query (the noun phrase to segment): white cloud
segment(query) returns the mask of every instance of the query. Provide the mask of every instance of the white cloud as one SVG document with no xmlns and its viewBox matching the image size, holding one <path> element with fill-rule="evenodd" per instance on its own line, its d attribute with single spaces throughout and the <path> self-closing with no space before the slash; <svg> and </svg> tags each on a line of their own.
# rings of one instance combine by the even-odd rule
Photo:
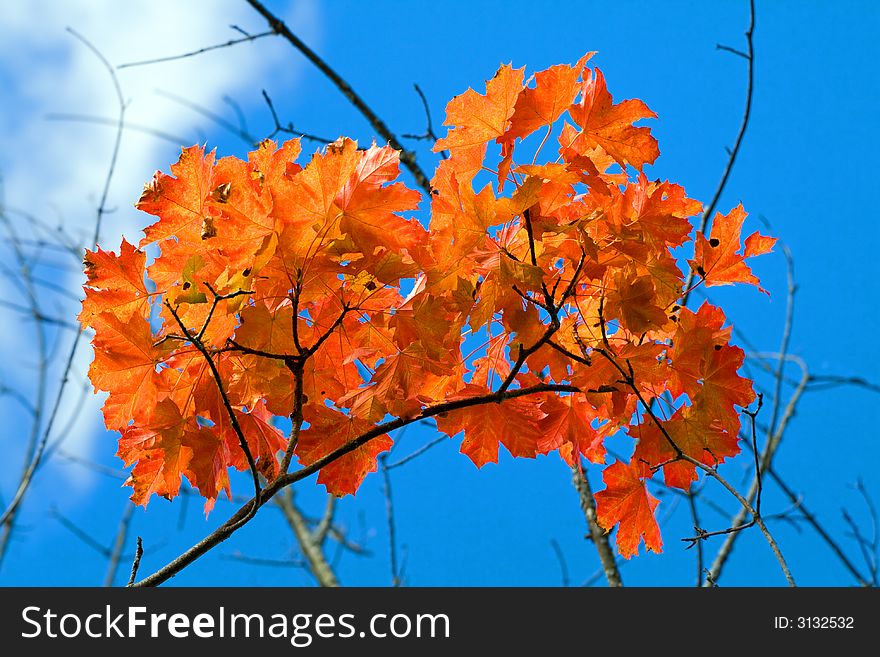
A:
<svg viewBox="0 0 880 657">
<path fill-rule="evenodd" d="M 234 24 L 254 34 L 266 30 L 266 22 L 241 0 L 188 1 L 161 0 L 101 1 L 79 0 L 64 2 L 41 0 L 33 2 L 5 2 L 0 5 L 0 164 L 6 207 L 24 209 L 52 224 L 62 221 L 67 229 L 78 236 L 90 236 L 113 144 L 114 128 L 100 125 L 46 120 L 46 115 L 62 113 L 116 118 L 117 105 L 110 77 L 95 55 L 64 30 L 69 26 L 85 37 L 114 65 L 187 52 L 240 36 L 228 27 Z M 222 99 L 227 95 L 248 103 L 258 100 L 261 87 L 270 79 L 272 88 L 289 91 L 299 77 L 302 60 L 273 37 L 172 62 L 117 70 L 127 104 L 126 122 L 195 140 L 210 126 L 208 120 L 155 92 L 167 91 L 228 117 L 235 117 Z M 156 168 L 167 169 L 180 147 L 132 129 L 125 132 L 107 204 L 116 211 L 105 218 L 101 242 L 105 248 L 117 248 L 121 234 L 136 243 L 144 220 L 131 206 Z M 33 385 L 32 371 L 16 365 L 33 352 L 33 334 L 29 325 L 11 324 L 7 316 L 0 346 L 4 382 L 16 381 L 26 395 Z M 308 43 L 320 45 L 319 16 L 315 1 L 296 2 L 280 16 Z M 99 435 L 99 400 L 90 394 L 66 448 L 88 455 L 94 435 Z M 57 273 L 58 281 L 78 295 L 82 278 L 76 262 L 69 257 L 69 271 Z M 72 386 L 60 414 L 59 428 L 80 402 L 77 386 Z M 75 368 L 83 376 L 91 359 L 91 349 L 82 344 Z M 26 434 L 25 426 L 4 431 L 4 440 L 20 442 Z M 63 311 L 71 318 L 78 308 L 72 302 Z M 58 352 L 58 361 L 64 356 L 66 347 Z"/>
</svg>

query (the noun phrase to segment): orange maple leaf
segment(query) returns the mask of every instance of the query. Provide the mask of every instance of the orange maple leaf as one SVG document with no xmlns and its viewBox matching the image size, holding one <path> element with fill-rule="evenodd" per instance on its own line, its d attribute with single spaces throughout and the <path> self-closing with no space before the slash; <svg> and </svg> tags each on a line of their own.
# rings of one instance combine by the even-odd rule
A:
<svg viewBox="0 0 880 657">
<path fill-rule="evenodd" d="M 737 283 L 744 283 L 754 285 L 762 292 L 770 294 L 760 286 L 760 282 L 745 262 L 744 258 L 770 252 L 777 239 L 763 236 L 756 232 L 746 238 L 746 250 L 741 256 L 736 252 L 741 248 L 740 237 L 742 226 L 747 214 L 741 204 L 726 215 L 716 213 L 708 239 L 699 231 L 696 235 L 694 258 L 689 261 L 690 265 L 703 279 L 707 287 Z"/>
<path fill-rule="evenodd" d="M 616 541 L 620 554 L 628 559 L 638 554 L 639 544 L 643 539 L 647 550 L 658 553 L 662 551 L 662 542 L 659 526 L 653 513 L 660 502 L 648 493 L 644 479 L 649 475 L 647 465 L 634 459 L 630 464 L 617 461 L 604 469 L 603 478 L 606 488 L 595 494 L 597 509 L 597 523 L 607 531 L 619 523 Z"/>
<path fill-rule="evenodd" d="M 641 100 L 626 100 L 614 105 L 601 70 L 597 68 L 586 85 L 580 101 L 569 108 L 569 114 L 581 129 L 577 134 L 577 140 L 568 147 L 578 149 L 584 155 L 589 148 L 599 146 L 624 168 L 627 163 L 640 170 L 646 164 L 651 164 L 659 155 L 659 148 L 648 127 L 635 127 L 632 123 L 645 118 L 658 118 Z"/>
<path fill-rule="evenodd" d="M 309 427 L 300 433 L 295 453 L 302 465 L 306 466 L 329 454 L 360 435 L 374 428 L 374 424 L 321 405 L 307 408 L 306 415 Z M 355 493 L 367 474 L 377 470 L 377 455 L 390 449 L 393 442 L 387 434 L 375 438 L 349 452 L 320 470 L 318 483 L 324 484 L 328 492 L 339 497 Z"/>
<path fill-rule="evenodd" d="M 456 126 L 449 131 L 448 136 L 437 141 L 433 149 L 436 152 L 477 146 L 501 137 L 506 132 L 519 95 L 523 88 L 523 80 L 524 68 L 515 69 L 508 63 L 500 67 L 493 78 L 486 83 L 486 94 L 482 95 L 471 89 L 453 99 L 447 104 L 445 126 Z"/>
<path fill-rule="evenodd" d="M 520 398 L 506 400 L 500 404 L 493 403 L 454 410 L 436 418 L 438 429 L 452 437 L 463 431 L 464 437 L 460 449 L 480 468 L 487 463 L 497 463 L 499 442 L 504 445 L 513 456 L 534 458 L 537 452 L 537 441 L 543 436 L 538 423 L 545 415 L 535 402 Z M 487 395 L 492 392 L 483 386 L 469 385 L 450 399 L 467 398 Z"/>
</svg>

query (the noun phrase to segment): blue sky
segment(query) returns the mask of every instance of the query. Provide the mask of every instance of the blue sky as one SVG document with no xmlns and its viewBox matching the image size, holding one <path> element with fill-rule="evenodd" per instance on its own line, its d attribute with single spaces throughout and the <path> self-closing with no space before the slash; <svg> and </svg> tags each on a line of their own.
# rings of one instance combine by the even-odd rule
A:
<svg viewBox="0 0 880 657">
<path fill-rule="evenodd" d="M 602 4 L 587 2 L 332 2 L 270 3 L 302 38 L 340 72 L 398 134 L 422 132 L 425 117 L 412 85 L 418 82 L 428 98 L 438 134 L 446 101 L 470 86 L 479 90 L 502 62 L 538 70 L 594 51 L 615 99 L 641 97 L 660 117 L 651 124 L 662 154 L 646 174 L 682 184 L 690 196 L 707 202 L 714 191 L 741 120 L 746 68 L 743 59 L 715 49 L 718 43 L 744 49 L 747 2 Z M 878 381 L 876 243 L 871 156 L 880 150 L 876 129 L 879 74 L 871 56 L 880 35 L 880 6 L 872 2 L 765 2 L 757 1 L 755 89 L 751 124 L 719 209 L 725 212 L 741 201 L 750 213 L 746 231 L 761 229 L 785 241 L 794 255 L 798 289 L 790 351 L 806 359 L 812 374 L 858 376 Z M 114 116 L 112 87 L 95 58 L 63 30 L 68 25 L 88 37 L 114 64 L 175 54 L 232 39 L 231 22 L 255 34 L 265 25 L 243 2 L 224 1 L 193 5 L 158 1 L 129 4 L 85 2 L 4 3 L 0 12 L 0 161 L 6 205 L 64 225 L 74 234 L 88 232 L 112 145 L 111 128 L 46 118 L 59 113 Z M 560 546 L 572 585 L 588 582 L 599 567 L 565 465 L 554 455 L 531 461 L 505 458 L 478 471 L 448 440 L 392 474 L 396 527 L 405 581 L 412 585 L 559 585 L 562 573 L 551 540 Z M 230 96 L 247 116 L 249 131 L 259 138 L 273 129 L 260 93 L 265 88 L 281 116 L 303 131 L 334 138 L 345 133 L 368 145 L 374 136 L 369 126 L 319 73 L 281 39 L 266 39 L 191 59 L 118 71 L 132 124 L 148 126 L 191 143 L 206 142 L 223 154 L 244 155 L 248 144 L 168 96 L 181 96 L 237 124 Z M 845 506 L 868 534 L 871 522 L 854 484 L 860 477 L 879 505 L 877 393 L 847 386 L 804 395 L 776 460 L 776 468 L 860 567 L 862 562 L 839 511 Z M 0 585 L 95 584 L 102 580 L 107 561 L 50 515 L 54 508 L 102 543 L 111 543 L 129 494 L 116 480 L 58 457 L 39 473 L 0 573 Z M 277 512 L 267 508 L 254 523 L 173 580 L 175 584 L 310 584 L 303 571 L 246 565 L 232 558 L 237 552 L 271 560 L 290 557 L 293 543 Z M 132 208 L 144 181 L 175 160 L 181 144 L 128 130 L 112 189 L 101 245 L 116 249 L 123 233 L 133 242 L 147 219 Z M 341 555 L 337 569 L 344 584 L 381 585 L 389 583 L 388 532 L 380 476 L 371 475 L 356 497 L 340 501 L 338 520 L 372 556 Z M 785 316 L 785 265 L 780 253 L 759 259 L 754 266 L 772 299 L 749 288 L 711 290 L 711 296 L 758 351 L 777 351 Z M 219 523 L 232 507 L 221 502 L 206 521 L 197 502 L 155 500 L 134 515 L 131 532 L 145 538 L 144 574 L 164 564 Z M 690 585 L 694 578 L 693 553 L 678 540 L 693 533 L 686 505 L 665 494 L 660 507 L 666 552 L 633 558 L 621 571 L 627 585 Z M 846 585 L 853 581 L 809 527 L 775 520 L 771 526 L 799 584 Z M 80 398 L 76 384 L 62 407 L 63 418 L 82 408 L 65 436 L 64 449 L 118 470 L 114 436 L 101 429 L 98 399 Z M 0 382 L 31 395 L 33 326 L 7 314 L 1 349 Z M 782 585 L 779 569 L 758 532 L 739 540 L 722 585 Z M 0 435 L 7 458 L 0 467 L 0 496 L 8 501 L 20 470 L 28 421 L 14 399 L 0 397 L 7 428 Z M 77 295 L 81 279 L 75 259 L 61 257 L 44 275 Z M 706 489 L 729 515 L 702 508 L 705 529 L 725 528 L 736 504 L 710 486 Z M 420 426 L 407 432 L 391 459 L 405 455 L 433 438 L 433 429 Z M 324 502 L 311 479 L 296 492 L 306 509 L 318 515 Z M 73 319 L 77 304 L 46 290 L 45 307 Z M 784 511 L 791 505 L 769 484 L 764 499 L 765 514 Z M 747 486 L 748 462 L 743 457 L 725 469 L 732 482 Z M 413 143 L 426 169 L 436 161 L 424 144 Z M 78 382 L 92 356 L 82 348 L 77 364 Z M 593 488 L 602 488 L 598 471 L 591 470 Z M 60 333 L 62 354 L 71 336 Z M 711 558 L 720 542 L 705 546 Z"/>
</svg>

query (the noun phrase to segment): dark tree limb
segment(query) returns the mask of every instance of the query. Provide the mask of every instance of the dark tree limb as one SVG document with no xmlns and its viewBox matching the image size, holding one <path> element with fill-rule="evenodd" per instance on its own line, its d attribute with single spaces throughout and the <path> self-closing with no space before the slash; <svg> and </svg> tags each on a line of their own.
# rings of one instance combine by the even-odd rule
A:
<svg viewBox="0 0 880 657">
<path fill-rule="evenodd" d="M 412 174 L 416 182 L 429 195 L 431 190 L 429 179 L 417 162 L 415 154 L 405 148 L 397 137 L 351 86 L 315 52 L 289 29 L 287 25 L 282 21 L 258 0 L 246 0 L 254 9 L 264 17 L 273 31 L 281 36 L 299 51 L 329 79 L 346 98 L 367 120 L 380 136 L 388 142 L 393 149 L 400 151 L 400 160 Z"/>
<path fill-rule="evenodd" d="M 530 387 L 492 393 L 476 397 L 456 399 L 427 407 L 413 417 L 395 419 L 376 426 L 309 465 L 291 473 L 283 473 L 261 491 L 259 499 L 255 497 L 244 504 L 223 524 L 188 550 L 152 574 L 135 583 L 136 587 L 156 586 L 168 580 L 203 555 L 227 539 L 239 529 L 248 523 L 253 516 L 252 512 L 270 500 L 286 487 L 310 476 L 324 467 L 377 437 L 415 422 L 455 410 L 491 403 L 502 403 L 506 400 L 547 392 L 580 392 L 575 386 L 563 384 L 541 384 Z"/>
<path fill-rule="evenodd" d="M 754 55 L 753 39 L 755 24 L 755 5 L 754 0 L 749 0 L 749 24 L 745 34 L 747 45 L 747 53 L 742 53 L 727 47 L 720 47 L 720 49 L 733 51 L 747 59 L 747 83 L 743 116 L 733 148 L 730 150 L 728 160 L 714 195 L 701 218 L 699 231 L 705 234 L 717 204 L 726 186 L 741 146 L 749 124 L 752 104 L 755 60 Z M 692 267 L 689 271 L 683 286 L 684 292 L 680 302 L 681 306 L 686 306 L 690 296 L 691 288 L 695 276 L 695 272 Z"/>
<path fill-rule="evenodd" d="M 230 47 L 242 43 L 254 41 L 269 36 L 273 36 L 277 33 L 273 30 L 251 35 L 247 35 L 241 38 L 229 40 L 223 43 L 205 47 L 185 53 L 176 55 L 140 61 L 124 63 L 117 66 L 117 70 L 127 68 L 174 61 L 195 56 L 215 50 Z"/>
</svg>

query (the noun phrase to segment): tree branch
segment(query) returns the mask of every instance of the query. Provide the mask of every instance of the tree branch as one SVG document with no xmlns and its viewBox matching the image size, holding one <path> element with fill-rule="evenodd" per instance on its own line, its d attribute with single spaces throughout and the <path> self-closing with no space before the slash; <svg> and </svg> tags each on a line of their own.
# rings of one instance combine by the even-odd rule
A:
<svg viewBox="0 0 880 657">
<path fill-rule="evenodd" d="M 296 538 L 307 564 L 307 568 L 322 587 L 339 587 L 339 582 L 336 575 L 324 556 L 322 547 L 323 539 L 319 530 L 311 531 L 306 521 L 294 502 L 292 489 L 288 488 L 285 492 L 276 499 L 276 503 L 281 509 L 288 523 Z"/>
<path fill-rule="evenodd" d="M 227 42 L 201 48 L 197 50 L 177 55 L 169 56 L 147 60 L 126 63 L 116 66 L 120 69 L 166 62 L 178 60 L 195 56 L 211 51 L 233 46 L 242 43 L 254 41 L 263 37 L 272 36 L 277 33 L 273 30 L 252 35 L 248 35 L 242 38 L 228 40 Z"/>
<path fill-rule="evenodd" d="M 622 587 L 623 583 L 620 574 L 613 552 L 608 539 L 608 534 L 598 525 L 595 502 L 588 480 L 579 462 L 572 467 L 573 483 L 578 493 L 581 507 L 584 512 L 591 538 L 596 548 L 603 571 L 610 587 Z"/>
<path fill-rule="evenodd" d="M 754 56 L 753 37 L 755 25 L 755 7 L 754 0 L 749 0 L 749 25 L 745 34 L 747 45 L 747 82 L 744 113 L 736 139 L 714 195 L 702 216 L 699 231 L 705 234 L 715 208 L 727 184 L 729 176 L 732 170 L 749 124 L 753 94 L 754 66 Z M 684 292 L 679 305 L 687 306 L 695 273 L 694 269 L 690 268 L 683 287 Z"/>
<path fill-rule="evenodd" d="M 405 149 L 396 136 L 379 117 L 341 76 L 296 35 L 274 14 L 258 0 L 246 0 L 250 5 L 265 18 L 272 30 L 284 38 L 299 51 L 325 75 L 366 119 L 382 138 L 388 141 L 391 147 L 400 152 L 400 161 L 410 170 L 416 182 L 425 192 L 430 194 L 431 189 L 428 177 L 418 164 L 414 153 Z"/>
<path fill-rule="evenodd" d="M 413 417 L 391 420 L 375 427 L 305 467 L 292 473 L 282 474 L 263 489 L 259 499 L 255 497 L 244 504 L 222 525 L 191 548 L 160 569 L 133 585 L 137 587 L 156 586 L 168 580 L 204 554 L 227 539 L 253 517 L 251 510 L 263 505 L 286 487 L 310 476 L 324 467 L 377 437 L 412 423 L 451 411 L 489 403 L 502 403 L 506 400 L 546 392 L 580 392 L 575 386 L 563 384 L 541 384 L 530 387 L 492 393 L 476 397 L 455 399 L 427 407 Z"/>
</svg>

